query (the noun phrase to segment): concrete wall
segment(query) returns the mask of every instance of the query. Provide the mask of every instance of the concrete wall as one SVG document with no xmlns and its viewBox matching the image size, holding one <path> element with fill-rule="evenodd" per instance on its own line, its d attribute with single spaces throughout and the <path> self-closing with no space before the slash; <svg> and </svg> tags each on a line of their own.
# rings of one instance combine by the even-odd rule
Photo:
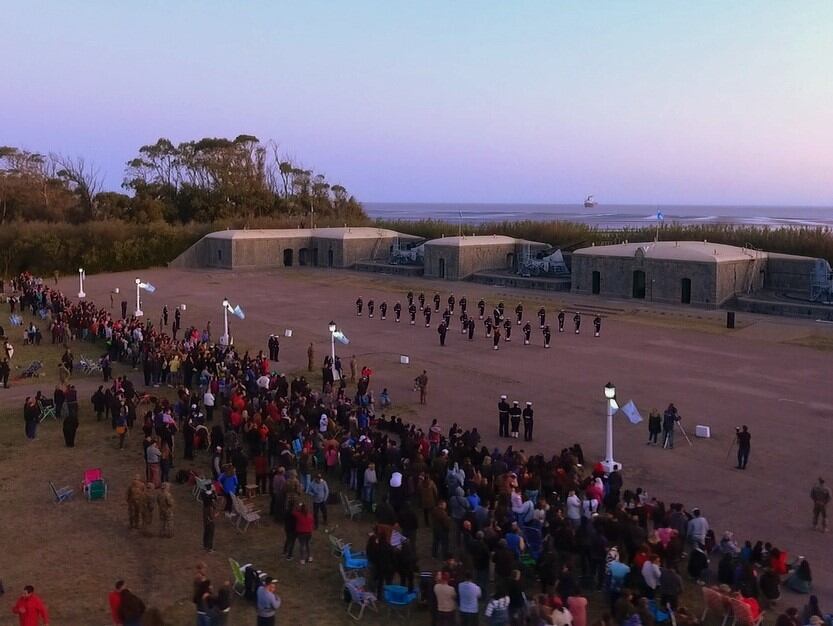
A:
<svg viewBox="0 0 833 626">
<path fill-rule="evenodd" d="M 600 275 L 600 296 L 631 299 L 633 294 L 633 273 L 637 270 L 645 271 L 645 301 L 675 304 L 681 304 L 682 288 L 682 280 L 687 277 L 691 282 L 691 305 L 707 308 L 714 308 L 717 294 L 715 265 L 709 263 L 661 261 L 650 259 L 626 258 L 602 256 L 572 255 L 572 293 L 592 295 L 593 272 L 598 271 Z"/>
<path fill-rule="evenodd" d="M 445 278 L 449 280 L 462 280 L 476 272 L 488 270 L 498 270 L 517 271 L 524 244 L 502 243 L 475 245 L 466 245 L 458 246 L 438 244 L 432 244 L 428 242 L 425 246 L 425 277 L 441 278 L 441 261 L 445 261 Z M 533 252 L 547 247 L 544 245 L 533 245 Z"/>
<path fill-rule="evenodd" d="M 818 268 L 822 275 L 829 271 L 829 266 L 825 260 L 806 257 L 802 257 L 774 254 L 770 254 L 768 260 L 765 275 L 764 285 L 768 289 L 781 292 L 792 292 L 808 298 L 814 274 Z"/>
</svg>

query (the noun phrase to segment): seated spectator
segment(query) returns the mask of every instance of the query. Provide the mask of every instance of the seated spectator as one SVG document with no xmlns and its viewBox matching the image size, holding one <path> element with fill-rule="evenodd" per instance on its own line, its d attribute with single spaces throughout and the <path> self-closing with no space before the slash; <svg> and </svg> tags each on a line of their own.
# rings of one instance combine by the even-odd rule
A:
<svg viewBox="0 0 833 626">
<path fill-rule="evenodd" d="M 789 588 L 798 593 L 806 594 L 810 593 L 812 586 L 812 576 L 810 566 L 806 559 L 802 559 L 797 567 L 790 571 L 785 583 Z"/>
</svg>

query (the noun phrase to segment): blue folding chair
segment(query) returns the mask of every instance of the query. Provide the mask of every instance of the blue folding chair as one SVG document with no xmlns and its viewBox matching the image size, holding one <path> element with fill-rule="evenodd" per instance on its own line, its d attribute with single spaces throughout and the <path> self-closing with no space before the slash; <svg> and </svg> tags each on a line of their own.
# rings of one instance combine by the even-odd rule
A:
<svg viewBox="0 0 833 626">
<path fill-rule="evenodd" d="M 383 588 L 383 599 L 392 614 L 395 611 L 403 614 L 406 618 L 410 612 L 410 608 L 417 598 L 417 591 L 409 591 L 406 587 L 399 585 L 385 585 Z"/>
<path fill-rule="evenodd" d="M 364 569 L 368 567 L 368 561 L 366 555 L 362 553 L 352 553 L 349 544 L 345 544 L 342 550 L 343 561 L 345 569 L 350 570 Z"/>
</svg>

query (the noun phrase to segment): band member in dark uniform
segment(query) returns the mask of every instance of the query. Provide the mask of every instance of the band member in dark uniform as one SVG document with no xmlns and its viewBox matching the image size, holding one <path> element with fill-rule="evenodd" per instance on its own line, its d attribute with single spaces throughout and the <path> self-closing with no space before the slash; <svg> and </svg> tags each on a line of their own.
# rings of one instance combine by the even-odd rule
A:
<svg viewBox="0 0 833 626">
<path fill-rule="evenodd" d="M 530 345 L 531 328 L 531 324 L 527 321 L 522 328 L 522 330 L 524 337 L 524 345 Z"/>
<path fill-rule="evenodd" d="M 500 300 L 497 307 L 500 313 L 500 317 L 503 318 L 504 316 L 504 308 L 505 310 L 504 303 L 501 301 Z"/>
<path fill-rule="evenodd" d="M 485 306 L 485 301 L 481 298 L 478 303 L 479 315 L 479 319 L 483 319 L 484 318 Z"/>
<path fill-rule="evenodd" d="M 575 329 L 575 334 L 579 334 L 580 332 L 581 320 L 581 314 L 578 312 L 576 312 L 573 318 Z"/>
<path fill-rule="evenodd" d="M 387 306 L 386 302 L 383 301 L 380 305 L 380 312 L 381 320 L 385 320 L 386 318 Z"/>
<path fill-rule="evenodd" d="M 437 331 L 439 335 L 440 343 L 441 346 L 444 346 L 447 332 L 447 327 L 445 322 L 441 322 L 438 327 Z"/>
<path fill-rule="evenodd" d="M 468 317 L 466 313 L 462 312 L 459 317 L 459 319 L 461 323 L 461 333 L 464 334 L 467 332 L 468 328 Z"/>
<path fill-rule="evenodd" d="M 408 311 L 410 316 L 410 325 L 415 325 L 416 307 L 413 303 L 412 303 L 409 307 Z"/>
<path fill-rule="evenodd" d="M 545 349 L 550 347 L 551 333 L 549 325 L 545 325 L 543 329 L 543 334 L 545 346 L 544 345 Z"/>
<path fill-rule="evenodd" d="M 269 353 L 271 361 L 279 361 L 279 350 L 280 346 L 279 341 L 273 333 L 269 338 L 268 343 Z"/>
<path fill-rule="evenodd" d="M 538 311 L 539 322 L 540 328 L 542 328 L 543 329 L 546 323 L 546 311 L 544 307 L 541 307 Z"/>
<path fill-rule="evenodd" d="M 169 314 L 167 305 L 164 305 L 162 311 L 162 318 L 163 326 L 167 327 L 168 323 Z"/>
<path fill-rule="evenodd" d="M 534 420 L 534 414 L 532 406 L 532 402 L 526 402 L 526 406 L 523 411 L 522 416 L 524 428 L 524 441 L 532 441 Z"/>
<path fill-rule="evenodd" d="M 367 303 L 368 315 L 369 318 L 373 318 L 374 314 L 374 310 L 375 304 L 373 299 L 369 299 Z"/>
<path fill-rule="evenodd" d="M 512 324 L 510 319 L 506 319 L 503 324 L 504 329 L 505 333 L 505 341 L 507 342 L 511 341 L 511 336 Z"/>
<path fill-rule="evenodd" d="M 447 328 L 451 327 L 450 326 L 451 313 L 449 309 L 447 308 L 443 311 L 442 317 L 444 322 Z"/>
<path fill-rule="evenodd" d="M 126 300 L 122 300 L 121 303 L 121 307 L 122 319 L 126 320 L 127 318 L 127 309 L 128 303 Z"/>
<path fill-rule="evenodd" d="M 425 295 L 421 291 L 418 297 L 419 305 L 419 310 L 423 310 L 424 309 L 425 299 Z"/>
<path fill-rule="evenodd" d="M 401 302 L 397 301 L 394 306 L 393 311 L 394 309 L 395 321 L 397 323 L 401 322 L 400 321 L 402 307 Z M 412 305 L 412 297 L 411 299 L 411 303 L 410 301 L 409 306 Z"/>
<path fill-rule="evenodd" d="M 467 313 L 467 299 L 465 295 L 460 299 L 459 303 L 460 307 L 462 313 Z"/>
<path fill-rule="evenodd" d="M 453 314 L 456 301 L 454 296 L 452 292 L 447 299 L 448 307 L 449 311 Z"/>
<path fill-rule="evenodd" d="M 514 438 L 519 438 L 519 433 L 520 424 L 522 417 L 522 412 L 518 401 L 513 401 L 513 405 L 510 409 L 511 437 Z"/>
<path fill-rule="evenodd" d="M 517 325 L 521 325 L 523 316 L 523 307 L 522 303 L 520 303 L 516 306 L 515 310 Z"/>
<path fill-rule="evenodd" d="M 499 343 L 501 334 L 499 326 L 495 326 L 493 332 L 493 350 L 499 350 Z"/>
<path fill-rule="evenodd" d="M 425 326 L 428 327 L 430 326 L 431 317 L 432 313 L 430 307 L 426 307 L 424 310 Z"/>
<path fill-rule="evenodd" d="M 493 311 L 494 324 L 499 325 L 502 319 L 502 315 L 500 310 L 496 307 Z"/>
<path fill-rule="evenodd" d="M 361 316 L 362 315 L 363 303 L 363 299 L 360 297 L 356 300 L 356 304 L 357 316 Z"/>
<path fill-rule="evenodd" d="M 498 405 L 499 421 L 499 437 L 509 437 L 509 417 L 510 405 L 508 404 L 506 395 L 501 395 Z"/>
<path fill-rule="evenodd" d="M 557 317 L 558 323 L 558 328 L 560 333 L 564 331 L 564 325 L 565 315 L 563 310 L 560 310 Z"/>
<path fill-rule="evenodd" d="M 440 301 L 441 301 L 439 293 L 435 293 L 433 297 L 434 306 L 435 308 L 435 312 L 439 312 L 440 310 Z"/>
<path fill-rule="evenodd" d="M 174 313 L 174 324 L 173 328 L 175 332 L 179 331 L 181 328 L 181 311 L 179 307 L 176 307 Z"/>
<path fill-rule="evenodd" d="M 414 295 L 412 291 L 408 291 L 407 295 L 408 307 L 409 305 L 409 308 L 412 303 L 413 305 Z"/>
<path fill-rule="evenodd" d="M 487 317 L 484 323 L 486 335 L 484 336 L 488 337 L 492 336 L 492 330 L 493 326 L 491 317 Z"/>
<path fill-rule="evenodd" d="M 473 318 L 472 318 L 470 319 L 469 319 L 467 324 L 468 328 L 468 337 L 469 341 L 473 340 L 474 335 L 475 331 L 475 322 Z"/>
<path fill-rule="evenodd" d="M 594 327 L 594 334 L 595 338 L 600 336 L 601 318 L 599 315 L 596 315 L 593 321 Z"/>
</svg>

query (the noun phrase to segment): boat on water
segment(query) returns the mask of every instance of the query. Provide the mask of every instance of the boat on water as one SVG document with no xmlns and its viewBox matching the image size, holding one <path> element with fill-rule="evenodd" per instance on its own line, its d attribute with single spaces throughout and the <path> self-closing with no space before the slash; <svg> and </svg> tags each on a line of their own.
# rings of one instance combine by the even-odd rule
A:
<svg viewBox="0 0 833 626">
<path fill-rule="evenodd" d="M 584 203 L 584 208 L 594 208 L 597 206 L 597 202 L 595 200 L 593 195 L 588 195 L 585 200 Z"/>
</svg>

